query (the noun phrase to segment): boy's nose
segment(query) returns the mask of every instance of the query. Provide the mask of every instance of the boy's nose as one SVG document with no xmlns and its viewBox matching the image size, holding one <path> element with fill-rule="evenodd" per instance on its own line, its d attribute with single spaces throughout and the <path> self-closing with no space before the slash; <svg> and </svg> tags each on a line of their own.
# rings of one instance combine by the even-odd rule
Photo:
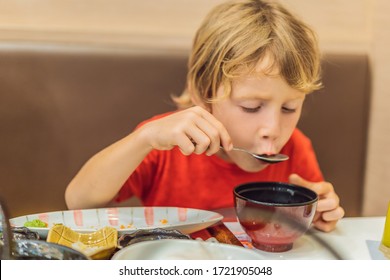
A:
<svg viewBox="0 0 390 280">
<path fill-rule="evenodd" d="M 259 130 L 259 135 L 261 139 L 272 141 L 279 137 L 280 133 L 280 118 L 279 113 L 273 112 L 268 112 L 270 113 L 264 115 Z"/>
</svg>

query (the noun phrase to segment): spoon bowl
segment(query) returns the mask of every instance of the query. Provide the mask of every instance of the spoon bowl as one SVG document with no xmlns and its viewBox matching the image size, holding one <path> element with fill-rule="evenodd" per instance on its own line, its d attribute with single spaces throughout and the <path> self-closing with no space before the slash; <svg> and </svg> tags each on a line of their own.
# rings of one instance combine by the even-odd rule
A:
<svg viewBox="0 0 390 280">
<path fill-rule="evenodd" d="M 277 163 L 288 160 L 290 158 L 286 155 L 282 154 L 273 154 L 269 155 L 263 154 L 257 154 L 253 153 L 241 148 L 234 147 L 233 150 L 247 153 L 253 157 L 257 159 L 265 162 L 270 164 Z M 221 148 L 223 149 L 222 145 Z"/>
</svg>

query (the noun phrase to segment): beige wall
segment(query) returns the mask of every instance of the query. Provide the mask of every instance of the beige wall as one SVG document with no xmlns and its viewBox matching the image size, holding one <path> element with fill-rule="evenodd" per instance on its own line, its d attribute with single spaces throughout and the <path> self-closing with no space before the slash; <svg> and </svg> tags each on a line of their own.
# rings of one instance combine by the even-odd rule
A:
<svg viewBox="0 0 390 280">
<path fill-rule="evenodd" d="M 51 40 L 71 40 L 81 42 L 102 42 L 119 44 L 125 44 L 142 41 L 143 37 L 149 43 L 149 37 L 157 37 L 157 44 L 171 44 L 175 47 L 189 47 L 193 35 L 201 20 L 211 7 L 224 0 L 145 0 L 141 1 L 131 0 L 70 0 L 64 1 L 56 0 L 1 0 L 0 5 L 0 38 L 27 38 L 47 39 L 49 35 Z M 281 0 L 289 7 L 304 18 L 308 23 L 315 27 L 320 36 L 321 44 L 327 47 L 337 50 L 341 47 L 348 50 L 360 51 L 365 50 L 370 43 L 372 30 L 372 15 L 374 7 L 374 0 L 334 0 L 330 2 L 325 0 Z"/>
<path fill-rule="evenodd" d="M 374 16 L 372 20 L 372 36 L 370 54 L 372 59 L 373 75 L 373 97 L 371 103 L 371 116 L 369 132 L 368 159 L 366 174 L 365 188 L 364 213 L 367 215 L 376 215 L 385 213 L 386 206 L 390 201 L 390 156 L 390 117 L 390 112 L 389 108 L 390 104 L 390 28 L 390 19 L 389 15 L 390 9 L 390 2 L 386 0 L 377 0 L 373 2 Z"/>
<path fill-rule="evenodd" d="M 17 41 L 41 41 L 74 43 L 81 45 L 92 44 L 98 46 L 110 45 L 125 48 L 130 45 L 140 45 L 146 48 L 156 47 L 187 51 L 190 46 L 192 37 L 201 20 L 210 8 L 222 0 L 98 0 L 71 0 L 65 1 L 57 0 L 1 0 L 0 5 L 0 41 L 11 43 Z M 390 98 L 388 80 L 390 72 L 390 16 L 390 3 L 386 0 L 281 0 L 317 30 L 323 51 L 368 53 L 372 62 L 373 82 L 373 93 L 371 105 L 367 169 L 365 187 L 364 215 L 384 215 L 390 200 L 390 114 Z"/>
</svg>

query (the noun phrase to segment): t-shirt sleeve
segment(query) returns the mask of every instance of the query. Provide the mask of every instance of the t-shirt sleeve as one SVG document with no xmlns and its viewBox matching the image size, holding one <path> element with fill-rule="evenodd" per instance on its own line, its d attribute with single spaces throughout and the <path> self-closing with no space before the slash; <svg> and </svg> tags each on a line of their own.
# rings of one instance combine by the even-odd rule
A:
<svg viewBox="0 0 390 280">
<path fill-rule="evenodd" d="M 125 182 L 118 193 L 114 199 L 115 202 L 121 202 L 135 196 L 141 199 L 145 196 L 148 191 L 148 186 L 152 186 L 152 181 L 154 177 L 154 172 L 156 171 L 158 159 L 158 151 L 153 151 L 149 153 L 141 163 Z M 172 113 L 173 112 L 170 112 L 155 116 L 148 120 L 142 122 L 134 129 L 137 129 L 142 126 L 149 122 L 154 120 L 159 119 Z"/>
</svg>

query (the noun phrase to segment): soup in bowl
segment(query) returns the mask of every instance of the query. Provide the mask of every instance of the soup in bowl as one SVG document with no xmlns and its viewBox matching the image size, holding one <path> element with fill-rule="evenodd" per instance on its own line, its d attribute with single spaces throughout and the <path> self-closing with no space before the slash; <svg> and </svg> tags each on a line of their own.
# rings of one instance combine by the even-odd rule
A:
<svg viewBox="0 0 390 280">
<path fill-rule="evenodd" d="M 245 231 L 251 239 L 254 247 L 261 250 L 271 252 L 283 252 L 292 249 L 293 243 L 309 229 L 314 217 L 318 200 L 317 194 L 313 191 L 304 187 L 280 182 L 252 182 L 239 185 L 234 189 L 235 209 L 238 220 Z"/>
</svg>

